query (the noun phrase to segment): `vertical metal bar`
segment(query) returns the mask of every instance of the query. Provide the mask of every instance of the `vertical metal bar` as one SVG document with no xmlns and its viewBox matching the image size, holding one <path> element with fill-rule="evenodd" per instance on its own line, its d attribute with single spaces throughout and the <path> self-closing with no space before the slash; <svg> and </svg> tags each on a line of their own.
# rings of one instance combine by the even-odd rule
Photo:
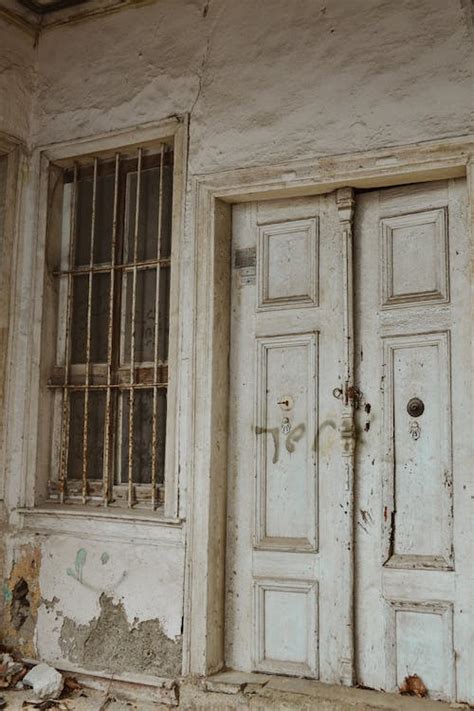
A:
<svg viewBox="0 0 474 711">
<path fill-rule="evenodd" d="M 112 371 L 113 323 L 115 292 L 115 272 L 116 252 L 117 230 L 118 208 L 118 189 L 120 158 L 120 154 L 116 153 L 115 160 L 114 191 L 111 248 L 111 263 L 109 297 L 108 324 L 107 357 L 107 383 L 105 413 L 104 436 L 103 483 L 104 488 L 103 493 L 103 500 L 104 506 L 108 506 L 110 495 L 111 445 L 112 439 L 111 416 L 112 392 Z"/>
<path fill-rule="evenodd" d="M 159 261 L 161 257 L 162 219 L 163 185 L 164 163 L 164 145 L 162 145 L 160 155 L 160 163 L 158 221 L 157 248 L 157 256 L 155 294 L 154 342 L 153 367 L 153 383 L 152 430 L 152 455 L 151 460 L 152 508 L 156 509 L 157 468 L 157 458 L 156 454 L 157 444 L 157 413 L 158 391 L 157 385 L 158 379 L 159 328 L 159 303 L 160 271 L 161 269 Z"/>
<path fill-rule="evenodd" d="M 86 331 L 86 362 L 85 379 L 84 402 L 83 429 L 82 475 L 82 497 L 83 503 L 87 503 L 88 487 L 88 436 L 89 402 L 90 366 L 91 342 L 92 291 L 93 281 L 93 274 L 92 270 L 94 261 L 95 226 L 96 210 L 97 178 L 98 158 L 94 158 L 93 183 L 91 225 L 90 248 L 90 258 L 88 280 L 87 324 Z"/>
<path fill-rule="evenodd" d="M 67 287 L 66 321 L 64 355 L 64 378 L 63 405 L 61 433 L 60 469 L 59 476 L 60 502 L 64 504 L 67 482 L 67 472 L 69 449 L 70 415 L 70 403 L 68 386 L 69 382 L 70 358 L 70 349 L 72 318 L 73 279 L 72 272 L 74 266 L 76 241 L 76 218 L 77 196 L 78 172 L 77 163 L 74 167 L 73 187 L 70 214 L 70 233 L 68 282 Z"/>
<path fill-rule="evenodd" d="M 135 217 L 133 240 L 133 258 L 131 320 L 130 343 L 130 379 L 129 402 L 128 441 L 128 506 L 131 507 L 133 502 L 133 465 L 134 435 L 133 431 L 134 427 L 134 399 L 135 365 L 136 304 L 137 263 L 138 259 L 138 237 L 140 205 L 141 177 L 142 153 L 142 149 L 138 148 L 137 175 Z"/>
</svg>

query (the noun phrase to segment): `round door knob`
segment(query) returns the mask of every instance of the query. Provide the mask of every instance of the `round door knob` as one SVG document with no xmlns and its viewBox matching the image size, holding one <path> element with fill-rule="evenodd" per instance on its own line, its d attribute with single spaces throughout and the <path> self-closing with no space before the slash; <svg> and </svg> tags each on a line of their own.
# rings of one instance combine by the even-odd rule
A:
<svg viewBox="0 0 474 711">
<path fill-rule="evenodd" d="M 423 414 L 425 407 L 423 401 L 419 398 L 415 397 L 410 399 L 407 405 L 407 411 L 410 416 L 415 418 L 419 417 Z"/>
</svg>

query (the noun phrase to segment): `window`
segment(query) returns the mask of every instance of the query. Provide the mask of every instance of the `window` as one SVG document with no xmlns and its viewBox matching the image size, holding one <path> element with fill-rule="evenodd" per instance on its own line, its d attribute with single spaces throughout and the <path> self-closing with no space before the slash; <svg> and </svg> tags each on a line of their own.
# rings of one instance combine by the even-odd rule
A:
<svg viewBox="0 0 474 711">
<path fill-rule="evenodd" d="M 79 159 L 72 164 L 50 166 L 45 307 L 50 315 L 46 322 L 43 350 L 51 351 L 48 387 L 52 397 L 53 434 L 50 457 L 52 465 L 47 498 L 62 502 L 97 503 L 158 508 L 164 500 L 169 371 L 172 212 L 173 190 L 173 147 L 164 141 L 161 145 Z"/>
</svg>

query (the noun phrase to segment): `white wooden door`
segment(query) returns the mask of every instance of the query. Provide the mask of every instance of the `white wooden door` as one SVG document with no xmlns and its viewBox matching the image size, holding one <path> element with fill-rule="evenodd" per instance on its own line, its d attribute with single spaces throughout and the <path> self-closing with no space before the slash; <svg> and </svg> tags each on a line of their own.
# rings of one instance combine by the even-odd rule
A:
<svg viewBox="0 0 474 711">
<path fill-rule="evenodd" d="M 469 483 L 472 467 L 470 252 L 467 227 L 467 196 L 465 179 L 373 191 L 357 195 L 355 241 L 356 383 L 364 395 L 357 415 L 359 435 L 356 452 L 356 643 L 359 681 L 366 686 L 396 691 L 408 676 L 418 675 L 432 698 L 473 700 L 474 632 L 472 613 L 474 590 L 472 586 L 473 548 L 469 509 Z"/>
<path fill-rule="evenodd" d="M 353 681 L 352 624 L 351 483 L 341 462 L 339 435 L 340 404 L 331 392 L 341 385 L 343 354 L 341 319 L 343 304 L 343 267 L 339 220 L 335 196 L 322 197 L 256 203 L 236 206 L 233 211 L 231 359 L 229 467 L 226 584 L 226 666 L 245 671 L 253 670 L 314 677 L 349 685 Z"/>
<path fill-rule="evenodd" d="M 472 443 L 470 290 L 466 182 L 461 179 L 356 194 L 353 259 L 350 214 L 351 190 L 320 197 L 240 205 L 233 210 L 232 295 L 229 430 L 228 542 L 226 572 L 226 665 L 231 668 L 319 677 L 322 681 L 366 686 L 395 691 L 416 674 L 431 697 L 473 702 L 473 549 L 469 502 Z M 355 411 L 355 463 L 352 458 L 354 407 Z"/>
</svg>

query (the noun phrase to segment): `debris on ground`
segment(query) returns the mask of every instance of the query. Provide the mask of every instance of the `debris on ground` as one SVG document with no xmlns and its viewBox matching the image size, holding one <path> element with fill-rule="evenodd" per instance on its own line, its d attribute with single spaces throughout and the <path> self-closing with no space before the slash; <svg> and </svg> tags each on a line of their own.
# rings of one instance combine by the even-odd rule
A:
<svg viewBox="0 0 474 711">
<path fill-rule="evenodd" d="M 45 663 L 40 663 L 32 668 L 24 677 L 22 682 L 27 686 L 31 686 L 35 695 L 41 699 L 50 700 L 59 698 L 64 688 L 64 678 L 57 670 Z"/>
<path fill-rule="evenodd" d="M 17 684 L 21 683 L 21 681 L 26 674 L 28 669 L 23 663 L 14 659 L 14 657 L 7 653 L 0 653 L 0 688 L 15 688 Z"/>
<path fill-rule="evenodd" d="M 70 711 L 70 708 L 65 702 L 59 701 L 56 699 L 48 699 L 44 700 L 25 700 L 22 705 L 23 708 L 31 708 L 38 709 L 42 711 L 45 711 L 49 709 L 55 709 L 58 711 Z"/>
<path fill-rule="evenodd" d="M 83 689 L 82 685 L 73 677 L 69 676 L 68 676 L 64 678 L 64 691 L 67 692 L 75 692 Z"/>
<path fill-rule="evenodd" d="M 6 708 L 7 704 L 6 700 L 2 697 L 0 697 L 0 709 Z"/>
<path fill-rule="evenodd" d="M 107 694 L 106 694 L 105 698 L 101 704 L 98 710 L 99 711 L 106 711 L 106 709 L 116 700 Z"/>
<path fill-rule="evenodd" d="M 426 697 L 428 693 L 427 689 L 421 678 L 416 674 L 405 677 L 403 685 L 400 688 L 400 693 L 403 695 L 412 695 L 416 696 L 420 698 Z"/>
</svg>

